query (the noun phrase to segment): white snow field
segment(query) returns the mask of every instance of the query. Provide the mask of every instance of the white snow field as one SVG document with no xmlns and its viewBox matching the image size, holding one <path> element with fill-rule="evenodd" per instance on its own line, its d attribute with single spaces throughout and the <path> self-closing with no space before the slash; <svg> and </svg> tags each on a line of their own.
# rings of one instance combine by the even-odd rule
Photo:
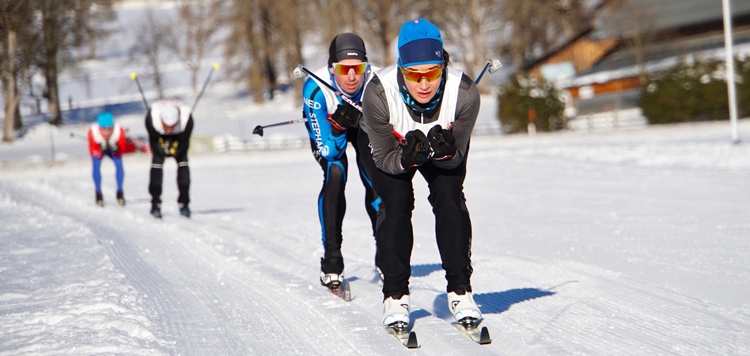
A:
<svg viewBox="0 0 750 356">
<path fill-rule="evenodd" d="M 750 249 L 750 145 L 730 143 L 727 122 L 656 127 L 626 132 L 540 134 L 535 137 L 490 135 L 473 138 L 465 190 L 473 224 L 474 290 L 493 338 L 492 345 L 478 346 L 454 330 L 446 304 L 444 279 L 434 239 L 433 222 L 424 181 L 416 177 L 415 244 L 412 262 L 412 319 L 422 347 L 410 352 L 381 329 L 381 286 L 373 265 L 374 243 L 363 206 L 363 188 L 356 177 L 347 184 L 348 210 L 344 224 L 346 273 L 355 299 L 348 303 L 328 293 L 317 281 L 322 250 L 315 203 L 323 176 L 307 148 L 223 153 L 196 153 L 191 156 L 193 218 L 180 218 L 176 203 L 175 164 L 165 164 L 164 221 L 149 216 L 148 173 L 151 158 L 144 153 L 125 156 L 127 207 L 114 204 L 114 167 L 108 160 L 102 165 L 106 207 L 96 207 L 85 143 L 59 136 L 58 140 L 79 152 L 55 161 L 37 159 L 48 154 L 48 129 L 33 130 L 14 145 L 0 147 L 0 154 L 15 153 L 12 160 L 5 160 L 0 177 L 0 241 L 0 354 L 331 354 L 483 354 L 530 355 L 611 354 L 745 355 L 750 353 L 750 268 L 746 260 Z M 19 157 L 20 148 L 37 146 L 38 156 Z M 740 120 L 741 138 L 750 136 L 750 121 Z M 212 123 L 196 117 L 197 127 Z M 221 101 L 206 100 L 207 108 Z"/>
</svg>

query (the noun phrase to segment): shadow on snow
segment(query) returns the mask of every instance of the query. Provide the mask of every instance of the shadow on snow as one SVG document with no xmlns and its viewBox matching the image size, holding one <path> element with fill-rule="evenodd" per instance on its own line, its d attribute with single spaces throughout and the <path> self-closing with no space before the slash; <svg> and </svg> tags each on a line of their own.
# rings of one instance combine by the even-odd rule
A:
<svg viewBox="0 0 750 356">
<path fill-rule="evenodd" d="M 543 297 L 554 295 L 556 293 L 550 290 L 535 288 L 518 288 L 500 292 L 478 293 L 474 293 L 474 300 L 480 307 L 483 314 L 499 314 L 508 310 L 512 305 L 523 302 Z M 433 303 L 434 316 L 443 319 L 450 319 L 452 316 L 446 307 L 447 303 L 447 294 L 443 293 L 436 297 Z M 412 277 L 424 277 L 434 272 L 443 270 L 440 264 L 422 264 L 418 265 L 412 265 Z M 422 310 L 414 310 L 411 316 L 415 319 L 431 315 L 428 311 Z"/>
</svg>

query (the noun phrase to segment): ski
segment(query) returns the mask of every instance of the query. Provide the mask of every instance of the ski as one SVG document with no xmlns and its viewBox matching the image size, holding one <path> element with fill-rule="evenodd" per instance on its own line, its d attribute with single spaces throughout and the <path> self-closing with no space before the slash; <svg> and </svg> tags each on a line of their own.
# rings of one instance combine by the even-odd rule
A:
<svg viewBox="0 0 750 356">
<path fill-rule="evenodd" d="M 408 330 L 407 325 L 402 322 L 397 322 L 390 326 L 385 326 L 386 331 L 393 336 L 403 344 L 406 348 L 413 349 L 421 347 L 418 342 L 416 332 Z"/>
<path fill-rule="evenodd" d="M 352 300 L 351 292 L 348 280 L 344 280 L 341 285 L 337 288 L 332 289 L 328 288 L 329 291 L 333 294 L 347 302 L 353 301 Z"/>
<path fill-rule="evenodd" d="M 481 345 L 490 344 L 492 340 L 488 328 L 485 326 L 480 326 L 481 322 L 477 322 L 478 321 L 474 319 L 453 323 L 454 327 L 464 335 L 468 337 L 473 341 Z"/>
</svg>

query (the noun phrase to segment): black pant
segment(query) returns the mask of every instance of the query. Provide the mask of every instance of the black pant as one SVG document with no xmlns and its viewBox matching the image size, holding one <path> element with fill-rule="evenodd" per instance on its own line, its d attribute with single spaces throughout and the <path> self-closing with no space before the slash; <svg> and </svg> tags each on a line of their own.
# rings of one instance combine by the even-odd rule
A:
<svg viewBox="0 0 750 356">
<path fill-rule="evenodd" d="M 323 171 L 324 177 L 323 185 L 318 197 L 319 217 L 322 229 L 322 242 L 325 250 L 321 265 L 322 271 L 328 273 L 343 273 L 344 266 L 341 252 L 342 240 L 342 228 L 343 220 L 346 210 L 345 189 L 348 173 L 348 159 L 345 153 L 338 161 L 329 161 L 322 158 L 317 154 L 318 150 L 315 141 L 310 140 L 312 151 Z M 364 166 L 368 163 L 363 161 L 357 142 L 357 129 L 349 129 L 346 134 L 349 141 L 355 149 L 359 175 L 365 189 L 365 207 L 370 220 L 374 236 L 376 213 L 379 203 L 378 199 L 373 189 L 367 172 L 371 169 Z M 369 164 L 374 167 L 371 158 Z"/>
<path fill-rule="evenodd" d="M 162 155 L 154 154 L 152 156 L 152 163 L 150 173 L 149 192 L 152 197 L 151 204 L 157 204 L 161 203 L 161 199 L 163 178 L 163 166 L 166 157 Z M 185 153 L 174 157 L 178 164 L 177 175 L 177 184 L 179 193 L 178 202 L 179 203 L 187 205 L 190 201 L 189 193 L 190 181 L 190 174 L 187 153 Z"/>
<path fill-rule="evenodd" d="M 472 230 L 469 212 L 466 206 L 463 185 L 466 174 L 466 156 L 463 162 L 455 169 L 441 169 L 429 162 L 417 168 L 402 174 L 394 175 L 375 169 L 371 175 L 374 188 L 381 200 L 382 205 L 378 212 L 376 235 L 378 258 L 377 264 L 384 275 L 383 292 L 385 298 L 409 293 L 409 279 L 411 274 L 410 261 L 413 245 L 413 236 L 412 215 L 415 199 L 412 181 L 417 169 L 427 182 L 430 192 L 428 198 L 435 216 L 435 233 L 447 284 L 447 292 L 464 290 L 471 291 L 470 278 L 473 271 L 471 264 L 471 248 Z M 360 151 L 368 153 L 366 159 L 372 160 L 368 136 L 362 131 L 359 138 Z"/>
</svg>

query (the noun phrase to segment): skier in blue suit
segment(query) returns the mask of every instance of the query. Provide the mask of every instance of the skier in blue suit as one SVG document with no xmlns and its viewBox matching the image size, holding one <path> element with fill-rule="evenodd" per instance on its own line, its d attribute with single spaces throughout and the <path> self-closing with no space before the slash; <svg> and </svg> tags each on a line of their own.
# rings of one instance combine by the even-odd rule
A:
<svg viewBox="0 0 750 356">
<path fill-rule="evenodd" d="M 323 170 L 324 182 L 318 198 L 318 208 L 324 254 L 321 260 L 320 283 L 332 290 L 340 289 L 344 282 L 344 262 L 341 250 L 342 242 L 342 224 L 346 209 L 345 186 L 348 176 L 348 159 L 346 153 L 347 145 L 350 141 L 356 153 L 356 159 L 360 178 L 365 188 L 365 207 L 371 221 L 374 236 L 375 223 L 379 200 L 374 191 L 367 172 L 374 168 L 373 160 L 363 161 L 357 143 L 359 128 L 360 111 L 344 101 L 323 84 L 310 77 L 305 83 L 303 89 L 303 110 L 313 155 Z M 352 33 L 340 33 L 330 43 L 328 65 L 314 72 L 318 78 L 324 80 L 354 102 L 359 104 L 366 82 L 370 79 L 373 70 L 367 62 L 365 45 L 361 37 Z"/>
</svg>

